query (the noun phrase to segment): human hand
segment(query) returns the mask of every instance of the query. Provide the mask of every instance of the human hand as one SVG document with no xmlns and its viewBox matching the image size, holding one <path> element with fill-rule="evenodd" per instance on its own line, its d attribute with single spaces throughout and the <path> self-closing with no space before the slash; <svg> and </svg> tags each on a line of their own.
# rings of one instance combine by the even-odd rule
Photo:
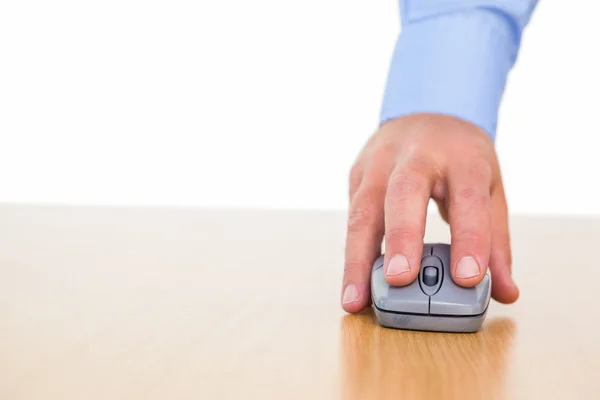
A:
<svg viewBox="0 0 600 400">
<path fill-rule="evenodd" d="M 359 312 L 370 303 L 370 277 L 372 264 L 380 253 L 382 242 L 385 238 L 385 279 L 391 286 L 404 286 L 414 281 L 419 273 L 429 198 L 435 199 L 442 216 L 450 225 L 451 237 L 451 276 L 457 284 L 466 287 L 474 286 L 482 280 L 489 265 L 492 276 L 492 297 L 501 303 L 511 303 L 517 300 L 519 292 L 511 277 L 511 255 L 507 207 L 499 166 L 493 143 L 483 131 L 471 124 L 453 117 L 431 114 L 421 114 L 399 118 L 386 123 L 371 137 L 359 155 L 350 173 L 350 208 L 348 218 L 342 298 L 342 307 L 349 313 Z"/>
</svg>

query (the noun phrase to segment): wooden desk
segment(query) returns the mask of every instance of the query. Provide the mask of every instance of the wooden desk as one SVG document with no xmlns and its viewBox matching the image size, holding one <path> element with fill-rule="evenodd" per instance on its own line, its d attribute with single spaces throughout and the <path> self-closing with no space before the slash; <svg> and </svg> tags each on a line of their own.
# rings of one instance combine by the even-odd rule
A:
<svg viewBox="0 0 600 400">
<path fill-rule="evenodd" d="M 414 399 L 600 399 L 600 260 L 600 221 L 593 219 L 512 218 L 515 269 L 522 296 L 518 303 L 507 307 L 494 302 L 482 331 L 471 335 L 407 332 L 377 327 L 370 311 L 358 316 L 346 316 L 339 306 L 345 215 L 341 213 L 314 212 L 77 208 L 1 206 L 0 217 L 0 399 L 24 399 Z M 429 224 L 426 241 L 448 240 L 447 228 L 436 219 Z"/>
</svg>

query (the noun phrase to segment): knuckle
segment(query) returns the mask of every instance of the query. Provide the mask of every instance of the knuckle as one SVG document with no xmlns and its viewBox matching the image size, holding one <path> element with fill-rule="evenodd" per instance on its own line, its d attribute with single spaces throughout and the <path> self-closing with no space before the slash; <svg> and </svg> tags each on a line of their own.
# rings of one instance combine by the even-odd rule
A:
<svg viewBox="0 0 600 400">
<path fill-rule="evenodd" d="M 465 186 L 457 189 L 451 199 L 452 206 L 457 207 L 463 206 L 469 208 L 485 209 L 489 209 L 490 205 L 490 197 L 489 193 L 482 191 L 481 189 L 474 186 Z"/>
<path fill-rule="evenodd" d="M 480 182 L 489 186 L 491 185 L 493 174 L 493 168 L 488 159 L 478 154 L 465 154 L 461 157 L 450 162 L 450 170 L 454 173 L 466 177 L 470 180 Z"/>
<path fill-rule="evenodd" d="M 348 278 L 355 278 L 364 274 L 364 273 L 367 269 L 367 264 L 353 261 L 346 261 L 344 265 L 344 276 Z"/>
<path fill-rule="evenodd" d="M 488 159 L 489 158 L 482 157 L 474 159 L 476 160 L 471 162 L 469 166 L 469 172 L 474 175 L 479 177 L 482 181 L 490 183 L 492 180 L 493 172 L 493 168 Z"/>
<path fill-rule="evenodd" d="M 376 216 L 371 206 L 360 204 L 358 205 L 354 205 L 350 211 L 348 217 L 347 228 L 349 233 L 359 232 L 363 230 L 376 222 Z"/>
<path fill-rule="evenodd" d="M 478 195 L 478 190 L 474 187 L 463 187 L 458 190 L 456 194 L 457 198 L 465 200 L 470 200 L 477 197 Z"/>
<path fill-rule="evenodd" d="M 391 192 L 394 196 L 403 197 L 409 197 L 422 191 L 426 184 L 425 179 L 420 174 L 416 174 L 409 170 L 402 169 L 392 174 L 388 183 Z"/>
<path fill-rule="evenodd" d="M 390 188 L 393 188 L 395 192 L 410 194 L 424 190 L 428 184 L 428 178 L 431 174 L 433 164 L 430 157 L 419 152 L 405 158 L 400 162 L 395 170 L 390 177 L 389 184 Z"/>
<path fill-rule="evenodd" d="M 429 171 L 433 165 L 433 161 L 430 155 L 422 151 L 417 151 L 404 159 L 404 161 L 402 164 L 404 168 L 415 173 L 421 174 L 425 171 Z"/>
<path fill-rule="evenodd" d="M 395 227 L 387 229 L 385 233 L 386 241 L 389 243 L 414 243 L 422 239 L 422 227 L 418 224 L 415 223 L 411 224 L 406 224 L 401 227 Z"/>
<path fill-rule="evenodd" d="M 383 210 L 386 186 L 380 184 L 376 181 L 371 180 L 365 184 L 362 184 L 361 187 L 355 195 L 351 202 L 348 217 L 347 226 L 349 233 L 360 231 L 379 225 L 379 221 L 383 225 Z"/>
<path fill-rule="evenodd" d="M 369 155 L 370 159 L 375 160 L 385 160 L 393 157 L 394 151 L 394 147 L 386 143 L 382 142 L 372 148 Z"/>
<path fill-rule="evenodd" d="M 462 229 L 456 231 L 452 233 L 452 241 L 457 243 L 461 247 L 469 249 L 475 249 L 479 247 L 484 241 L 483 233 L 473 229 Z"/>
</svg>

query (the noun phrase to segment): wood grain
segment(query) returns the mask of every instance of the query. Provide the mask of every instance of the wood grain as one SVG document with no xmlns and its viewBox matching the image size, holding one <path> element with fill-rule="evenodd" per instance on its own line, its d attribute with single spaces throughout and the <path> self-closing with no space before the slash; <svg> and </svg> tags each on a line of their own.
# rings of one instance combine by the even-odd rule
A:
<svg viewBox="0 0 600 400">
<path fill-rule="evenodd" d="M 600 221 L 591 219 L 513 217 L 511 221 L 516 279 L 521 289 L 521 300 L 508 307 L 494 302 L 482 330 L 476 334 L 450 334 L 396 331 L 377 326 L 370 309 L 359 315 L 346 315 L 339 306 L 345 218 L 343 213 L 326 212 L 56 207 L 4 205 L 0 209 L 0 399 L 267 399 L 530 399 L 545 398 L 600 399 L 600 314 L 596 283 L 600 278 L 595 253 L 600 232 Z M 448 228 L 433 216 L 429 222 L 426 241 L 448 241 Z"/>
</svg>

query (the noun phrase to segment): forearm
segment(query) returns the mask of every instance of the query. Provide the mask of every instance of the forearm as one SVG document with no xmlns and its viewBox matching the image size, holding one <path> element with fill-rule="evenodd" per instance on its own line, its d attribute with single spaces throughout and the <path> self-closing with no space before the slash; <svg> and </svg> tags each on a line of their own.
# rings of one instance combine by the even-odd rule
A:
<svg viewBox="0 0 600 400">
<path fill-rule="evenodd" d="M 506 79 L 516 60 L 523 31 L 530 19 L 538 0 L 463 0 L 400 0 L 402 27 L 392 59 L 381 112 L 381 122 L 415 113 L 437 113 L 454 116 L 470 122 L 484 130 L 491 138 L 495 138 L 499 105 L 506 85 Z"/>
</svg>

